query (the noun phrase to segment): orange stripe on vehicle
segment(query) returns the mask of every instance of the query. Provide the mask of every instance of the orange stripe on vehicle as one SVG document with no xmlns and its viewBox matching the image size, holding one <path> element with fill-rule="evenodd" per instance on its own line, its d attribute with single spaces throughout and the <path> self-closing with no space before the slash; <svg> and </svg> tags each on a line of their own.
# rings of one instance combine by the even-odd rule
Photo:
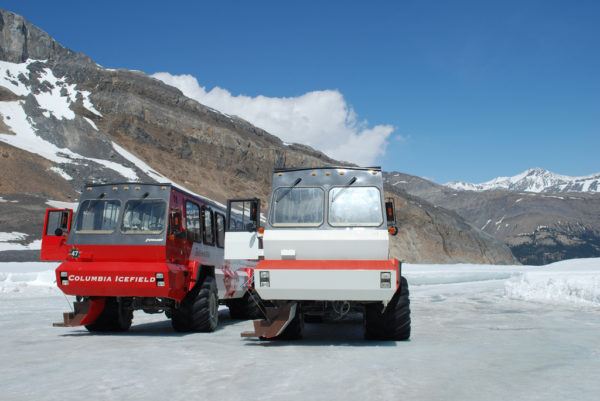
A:
<svg viewBox="0 0 600 401">
<path fill-rule="evenodd" d="M 291 270 L 398 270 L 399 263 L 397 259 L 383 260 L 279 260 L 267 259 L 258 261 L 257 270 L 275 270 L 279 269 L 284 270 L 288 269 Z"/>
</svg>

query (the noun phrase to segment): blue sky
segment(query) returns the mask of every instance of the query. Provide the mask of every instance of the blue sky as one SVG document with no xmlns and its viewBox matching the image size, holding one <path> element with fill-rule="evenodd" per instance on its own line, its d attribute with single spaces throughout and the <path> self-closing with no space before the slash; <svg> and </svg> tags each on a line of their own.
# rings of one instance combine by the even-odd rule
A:
<svg viewBox="0 0 600 401">
<path fill-rule="evenodd" d="M 542 167 L 571 176 L 600 172 L 600 1 L 444 1 L 294 2 L 165 2 L 92 2 L 70 1 L 37 2 L 4 0 L 2 7 L 21 14 L 73 50 L 82 51 L 104 66 L 193 75 L 206 90 L 216 87 L 227 89 L 232 95 L 294 97 L 326 89 L 338 90 L 366 127 L 393 125 L 384 154 L 376 159 L 385 169 L 402 171 L 444 182 L 451 180 L 484 181 L 499 175 L 512 175 L 530 167 Z"/>
</svg>

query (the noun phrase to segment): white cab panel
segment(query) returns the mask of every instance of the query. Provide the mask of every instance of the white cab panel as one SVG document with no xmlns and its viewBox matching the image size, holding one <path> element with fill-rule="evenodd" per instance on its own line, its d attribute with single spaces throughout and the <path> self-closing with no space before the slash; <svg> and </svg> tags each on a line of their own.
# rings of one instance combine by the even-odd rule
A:
<svg viewBox="0 0 600 401">
<path fill-rule="evenodd" d="M 265 259 L 330 260 L 383 260 L 388 259 L 388 247 L 389 235 L 386 229 L 350 228 L 348 229 L 329 229 L 325 230 L 311 229 L 265 229 L 263 240 L 264 254 Z M 226 245 L 226 251 L 225 258 L 227 259 L 228 246 Z"/>
<path fill-rule="evenodd" d="M 224 257 L 226 260 L 253 259 L 258 259 L 259 253 L 259 241 L 256 232 L 225 232 L 225 250 Z"/>
<path fill-rule="evenodd" d="M 330 270 L 322 269 L 318 270 L 302 269 L 293 270 L 289 269 L 257 269 L 254 273 L 255 289 L 263 300 L 292 300 L 315 301 L 381 301 L 387 304 L 391 299 L 396 291 L 397 271 L 393 270 Z M 381 272 L 389 272 L 391 276 L 391 288 L 381 288 Z M 270 280 L 269 287 L 260 286 L 260 271 L 269 271 Z"/>
</svg>

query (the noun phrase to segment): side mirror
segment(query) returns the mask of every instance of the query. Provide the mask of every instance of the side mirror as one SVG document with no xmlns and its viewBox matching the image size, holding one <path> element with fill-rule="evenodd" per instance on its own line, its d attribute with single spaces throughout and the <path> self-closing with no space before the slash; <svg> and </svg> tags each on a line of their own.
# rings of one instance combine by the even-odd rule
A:
<svg viewBox="0 0 600 401">
<path fill-rule="evenodd" d="M 386 218 L 388 227 L 388 231 L 390 235 L 394 236 L 398 234 L 398 229 L 396 225 L 396 219 L 394 199 L 392 198 L 388 198 L 385 203 L 386 214 Z"/>
<path fill-rule="evenodd" d="M 258 231 L 257 230 L 257 228 L 254 222 L 250 222 L 246 224 L 246 230 L 250 232 Z"/>
<path fill-rule="evenodd" d="M 173 236 L 179 238 L 185 238 L 185 232 L 182 226 L 182 218 L 181 211 L 177 210 L 173 210 L 170 212 L 169 233 Z"/>
<path fill-rule="evenodd" d="M 394 199 L 392 198 L 388 198 L 385 203 L 386 214 L 387 224 L 389 226 L 395 226 L 396 224 L 396 219 L 395 208 Z"/>
<path fill-rule="evenodd" d="M 256 223 L 258 222 L 258 200 L 252 200 L 250 203 L 250 218 L 251 222 Z"/>
<path fill-rule="evenodd" d="M 55 232 L 54 230 L 54 235 L 57 236 L 61 236 L 63 235 L 63 231 L 62 228 L 58 227 L 60 228 L 56 228 Z"/>
</svg>

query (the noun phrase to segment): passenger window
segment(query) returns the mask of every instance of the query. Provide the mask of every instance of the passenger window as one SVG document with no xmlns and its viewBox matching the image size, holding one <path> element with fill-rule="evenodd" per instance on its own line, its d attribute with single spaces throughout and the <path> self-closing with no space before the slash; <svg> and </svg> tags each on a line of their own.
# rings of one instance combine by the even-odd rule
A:
<svg viewBox="0 0 600 401">
<path fill-rule="evenodd" d="M 215 214 L 216 224 L 216 228 L 217 234 L 216 239 L 216 243 L 218 247 L 222 248 L 224 247 L 225 229 L 225 217 L 221 214 L 217 213 Z"/>
<path fill-rule="evenodd" d="M 199 206 L 191 202 L 187 201 L 186 204 L 186 226 L 188 239 L 195 242 L 200 242 L 201 237 L 200 220 L 200 210 Z"/>
<path fill-rule="evenodd" d="M 375 187 L 333 187 L 329 193 L 329 224 L 332 226 L 368 226 L 379 227 L 383 222 L 383 217 L 381 201 L 381 195 L 379 189 Z"/>
<path fill-rule="evenodd" d="M 126 203 L 121 227 L 121 231 L 126 234 L 159 234 L 163 231 L 165 224 L 166 203 L 162 200 L 142 199 L 144 200 L 131 200 Z"/>
<path fill-rule="evenodd" d="M 76 224 L 76 232 L 83 234 L 111 234 L 117 226 L 120 213 L 120 208 L 121 204 L 119 200 L 86 200 L 80 204 Z"/>
<path fill-rule="evenodd" d="M 210 209 L 204 208 L 202 209 L 203 225 L 203 240 L 205 244 L 210 245 L 214 245 L 214 230 L 213 217 L 213 213 Z"/>
</svg>

